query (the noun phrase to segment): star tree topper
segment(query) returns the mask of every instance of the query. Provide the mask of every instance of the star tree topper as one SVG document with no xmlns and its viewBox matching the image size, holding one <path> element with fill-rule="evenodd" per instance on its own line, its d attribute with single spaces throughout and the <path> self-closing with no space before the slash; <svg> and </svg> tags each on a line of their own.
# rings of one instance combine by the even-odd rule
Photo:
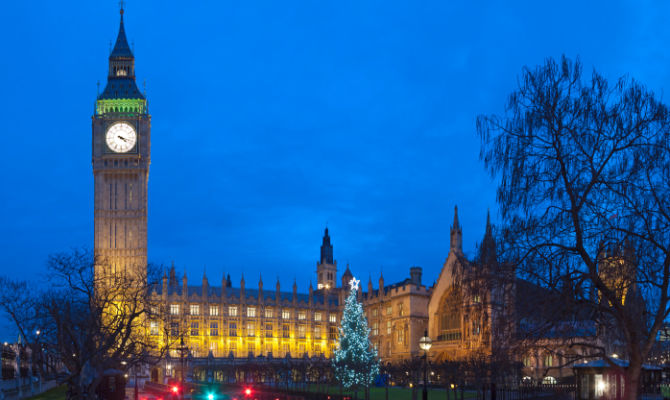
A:
<svg viewBox="0 0 670 400">
<path fill-rule="evenodd" d="M 360 281 L 361 280 L 357 280 L 355 277 L 351 279 L 349 283 L 352 291 L 353 289 L 354 291 L 358 290 L 359 285 Z"/>
</svg>

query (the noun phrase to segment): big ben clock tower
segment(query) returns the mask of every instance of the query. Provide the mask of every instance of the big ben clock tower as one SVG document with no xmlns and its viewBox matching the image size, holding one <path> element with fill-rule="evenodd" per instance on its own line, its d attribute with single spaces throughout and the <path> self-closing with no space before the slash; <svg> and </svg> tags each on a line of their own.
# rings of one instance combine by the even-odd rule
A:
<svg viewBox="0 0 670 400">
<path fill-rule="evenodd" d="M 147 189 L 150 159 L 150 117 L 145 96 L 138 90 L 135 79 L 134 56 L 126 38 L 123 20 L 123 8 L 121 8 L 120 26 L 117 39 L 109 58 L 109 71 L 106 87 L 96 100 L 95 113 L 92 119 L 92 160 L 95 196 L 94 205 L 94 252 L 96 260 L 96 275 L 105 277 L 142 276 L 146 275 L 147 257 Z"/>
</svg>

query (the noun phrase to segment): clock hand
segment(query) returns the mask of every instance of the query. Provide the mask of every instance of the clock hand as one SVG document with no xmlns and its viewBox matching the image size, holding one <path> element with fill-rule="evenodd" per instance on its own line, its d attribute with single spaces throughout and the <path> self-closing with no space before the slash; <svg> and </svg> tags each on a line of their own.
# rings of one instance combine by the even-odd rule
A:
<svg viewBox="0 0 670 400">
<path fill-rule="evenodd" d="M 127 139 L 126 139 L 119 135 L 117 135 L 117 137 L 125 142 L 127 142 Z"/>
</svg>

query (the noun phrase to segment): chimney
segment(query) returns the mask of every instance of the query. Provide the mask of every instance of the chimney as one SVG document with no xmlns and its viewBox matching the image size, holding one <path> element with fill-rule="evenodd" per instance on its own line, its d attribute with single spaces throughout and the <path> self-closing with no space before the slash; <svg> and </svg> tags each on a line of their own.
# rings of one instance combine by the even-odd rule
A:
<svg viewBox="0 0 670 400">
<path fill-rule="evenodd" d="M 422 271 L 422 268 L 418 266 L 414 266 L 410 268 L 410 279 L 415 285 L 420 286 L 421 286 Z"/>
</svg>

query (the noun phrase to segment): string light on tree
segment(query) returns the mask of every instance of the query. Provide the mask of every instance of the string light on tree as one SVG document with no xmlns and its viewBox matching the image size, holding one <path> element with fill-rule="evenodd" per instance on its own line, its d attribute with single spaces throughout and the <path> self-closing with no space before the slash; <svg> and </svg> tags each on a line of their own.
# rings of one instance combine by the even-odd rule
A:
<svg viewBox="0 0 670 400">
<path fill-rule="evenodd" d="M 339 347 L 335 351 L 332 361 L 335 377 L 345 388 L 368 387 L 375 379 L 379 371 L 379 364 L 376 351 L 369 340 L 370 331 L 363 313 L 363 307 L 356 297 L 360 281 L 354 278 L 350 280 L 350 292 L 346 299 L 339 331 Z"/>
</svg>

